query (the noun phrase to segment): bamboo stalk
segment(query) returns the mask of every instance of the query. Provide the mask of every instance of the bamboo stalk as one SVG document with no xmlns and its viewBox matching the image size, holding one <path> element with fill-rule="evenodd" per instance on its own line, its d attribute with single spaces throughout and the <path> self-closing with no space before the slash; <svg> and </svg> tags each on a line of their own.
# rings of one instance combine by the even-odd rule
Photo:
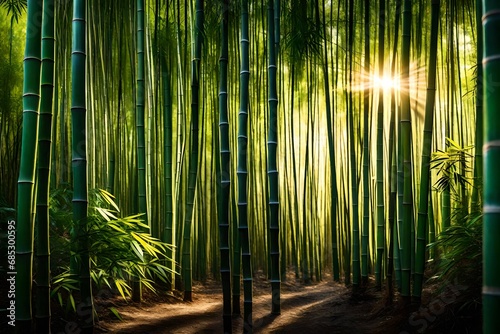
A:
<svg viewBox="0 0 500 334">
<path fill-rule="evenodd" d="M 421 167 L 419 208 L 417 226 L 418 230 L 417 235 L 417 247 L 415 257 L 415 279 L 413 289 L 413 296 L 419 304 L 420 303 L 425 265 L 425 253 L 427 241 L 428 221 L 428 210 L 430 190 L 430 158 L 432 146 L 432 132 L 434 120 L 433 116 L 434 112 L 436 88 L 437 45 L 440 9 L 440 0 L 433 0 L 431 14 L 431 30 L 430 53 L 428 79 L 426 99 L 425 121 L 423 139 Z"/>
<path fill-rule="evenodd" d="M 268 93 L 269 115 L 268 142 L 268 178 L 269 176 L 268 191 L 269 233 L 270 245 L 270 265 L 271 269 L 270 273 L 272 292 L 272 314 L 281 314 L 280 292 L 281 280 L 280 269 L 279 220 L 279 201 L 278 194 L 279 188 L 277 159 L 278 145 L 278 116 L 277 112 L 278 104 L 278 100 L 276 82 L 276 76 L 277 68 L 276 64 L 275 31 L 274 4 L 272 0 L 268 0 L 268 55 L 269 59 L 268 66 Z"/>
<path fill-rule="evenodd" d="M 253 333 L 252 310 L 252 270 L 249 232 L 249 228 L 247 218 L 247 151 L 248 139 L 247 132 L 249 81 L 250 72 L 249 65 L 249 47 L 248 0 L 241 0 L 241 31 L 240 46 L 241 50 L 240 63 L 240 105 L 238 119 L 238 151 L 237 155 L 238 201 L 238 227 L 240 235 L 243 275 L 244 303 L 244 313 L 243 318 L 244 324 L 243 333 Z"/>
<path fill-rule="evenodd" d="M 363 181 L 363 219 L 361 235 L 361 275 L 363 284 L 368 284 L 368 278 L 369 226 L 370 218 L 370 203 L 369 199 L 370 193 L 369 185 L 370 173 L 369 139 L 370 99 L 371 89 L 366 85 L 363 89 L 363 133 Z M 370 73 L 370 7 L 369 0 L 364 0 L 364 14 L 365 18 L 364 23 L 364 53 L 364 68 L 365 74 Z"/>
<path fill-rule="evenodd" d="M 411 131 L 410 108 L 410 93 L 409 89 L 410 85 L 409 67 L 410 53 L 411 13 L 411 0 L 404 0 L 403 13 L 402 53 L 401 58 L 401 63 L 402 71 L 401 80 L 403 88 L 401 92 L 401 137 L 402 157 L 403 177 L 402 222 L 400 227 L 401 238 L 401 268 L 402 280 L 401 293 L 405 301 L 409 303 L 410 293 L 411 259 L 414 252 L 411 248 L 411 230 L 413 223 L 412 181 L 411 177 L 411 146 L 410 135 Z"/>
<path fill-rule="evenodd" d="M 229 10 L 230 0 L 225 0 L 220 3 L 222 16 L 221 25 L 221 50 L 219 62 L 219 119 L 220 155 L 220 172 L 219 195 L 218 197 L 220 212 L 218 212 L 219 234 L 220 253 L 221 261 L 220 271 L 222 283 L 223 297 L 223 321 L 224 333 L 232 333 L 231 300 L 231 280 L 230 257 L 231 250 L 230 245 L 230 192 L 231 186 L 229 132 L 228 105 L 227 106 L 228 94 L 228 76 L 227 72 L 228 68 L 229 49 L 228 28 Z"/>
<path fill-rule="evenodd" d="M 377 209 L 377 233 L 376 242 L 377 248 L 375 273 L 376 285 L 380 290 L 382 283 L 383 275 L 383 271 L 382 267 L 385 248 L 386 248 L 385 243 L 386 238 L 385 233 L 386 228 L 385 223 L 384 206 L 384 163 L 383 159 L 384 119 L 384 89 L 380 88 L 379 90 L 377 116 L 377 148 L 376 185 Z M 381 79 L 384 75 L 384 66 L 385 22 L 385 0 L 379 0 L 379 35 L 378 64 L 379 76 Z"/>
<path fill-rule="evenodd" d="M 16 328 L 21 333 L 30 333 L 32 329 L 32 270 L 33 248 L 35 192 L 35 169 L 38 146 L 37 144 L 38 134 L 41 66 L 41 26 L 38 21 L 42 14 L 42 1 L 32 0 L 27 2 L 26 38 L 24 62 L 23 97 L 23 123 L 21 153 L 21 157 L 18 182 L 18 204 L 16 228 L 16 267 L 9 267 L 10 272 L 18 271 L 15 277 L 16 291 L 15 301 L 16 307 Z"/>
<path fill-rule="evenodd" d="M 483 14 L 482 18 L 484 50 L 482 63 L 484 75 L 483 79 L 484 91 L 484 143 L 483 150 L 484 166 L 483 173 L 484 177 L 483 236 L 483 330 L 485 334 L 500 332 L 500 319 L 498 315 L 500 310 L 500 268 L 497 264 L 500 253 L 500 244 L 497 239 L 500 234 L 500 224 L 498 223 L 500 218 L 498 190 L 500 186 L 500 179 L 497 174 L 500 161 L 500 119 L 497 114 L 500 107 L 500 89 L 498 84 L 500 80 L 500 46 L 498 42 L 498 31 L 500 31 L 500 2 L 484 0 L 483 5 Z"/>
<path fill-rule="evenodd" d="M 86 78 L 86 18 L 87 2 L 83 0 L 76 0 L 73 7 L 73 45 L 71 62 L 72 66 L 71 76 L 72 80 L 71 108 L 72 112 L 72 157 L 73 179 L 73 220 L 76 225 L 76 231 L 79 259 L 80 307 L 82 311 L 80 315 L 80 325 L 83 333 L 92 333 L 94 324 L 94 311 L 90 271 L 90 263 L 87 224 L 88 191 L 87 186 L 87 136 L 86 129 L 87 113 Z"/>
<path fill-rule="evenodd" d="M 36 228 L 37 234 L 36 256 L 37 260 L 37 274 L 36 313 L 35 311 L 37 333 L 50 333 L 51 312 L 50 305 L 50 251 L 49 228 L 49 201 L 51 154 L 52 145 L 52 117 L 54 82 L 54 60 L 55 39 L 54 35 L 55 19 L 54 4 L 52 0 L 44 0 L 43 5 L 42 34 L 42 54 L 41 77 L 41 95 L 40 104 L 38 165 L 37 212 Z"/>
<path fill-rule="evenodd" d="M 204 0 L 196 0 L 196 14 L 194 30 L 195 45 L 194 48 L 194 56 L 191 63 L 191 124 L 190 153 L 188 187 L 183 236 L 182 272 L 184 287 L 184 301 L 192 301 L 192 262 L 191 247 L 193 241 L 191 237 L 193 217 L 193 211 L 195 196 L 195 190 L 198 172 L 198 154 L 199 150 L 198 146 L 199 120 L 199 90 L 201 66 L 201 55 L 204 13 L 203 10 Z"/>
</svg>

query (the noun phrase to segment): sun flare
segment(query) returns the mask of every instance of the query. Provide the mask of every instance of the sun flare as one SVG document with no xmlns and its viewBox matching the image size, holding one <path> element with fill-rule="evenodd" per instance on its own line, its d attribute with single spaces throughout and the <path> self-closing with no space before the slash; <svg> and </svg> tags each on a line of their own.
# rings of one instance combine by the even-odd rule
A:
<svg viewBox="0 0 500 334">
<path fill-rule="evenodd" d="M 423 119 L 422 113 L 424 109 L 426 96 L 425 92 L 427 87 L 426 78 L 426 68 L 423 66 L 418 66 L 415 62 L 410 64 L 407 81 L 403 80 L 402 74 L 397 72 L 392 75 L 387 71 L 380 75 L 376 67 L 371 71 L 366 71 L 363 69 L 354 75 L 351 83 L 347 83 L 345 86 L 339 85 L 336 90 L 349 90 L 358 93 L 369 92 L 374 99 L 373 103 L 377 103 L 381 93 L 384 99 L 387 99 L 385 106 L 387 109 L 391 105 L 390 101 L 391 93 L 396 93 L 395 98 L 398 99 L 400 95 L 404 93 L 409 95 L 411 100 L 411 109 L 415 114 L 418 119 Z"/>
<path fill-rule="evenodd" d="M 371 79 L 371 87 L 375 89 L 381 89 L 386 90 L 395 89 L 399 89 L 399 82 L 398 78 L 392 77 L 388 75 L 385 75 L 381 77 L 377 75 L 373 75 Z"/>
<path fill-rule="evenodd" d="M 404 86 L 409 86 L 405 85 L 401 81 L 400 75 L 396 73 L 397 74 L 392 75 L 389 73 L 384 71 L 383 75 L 377 72 L 379 71 L 373 71 L 367 72 L 363 70 L 355 76 L 353 81 L 349 88 L 353 91 L 362 91 L 367 90 L 378 91 L 380 90 L 386 93 L 393 91 L 398 91 L 405 90 Z"/>
</svg>

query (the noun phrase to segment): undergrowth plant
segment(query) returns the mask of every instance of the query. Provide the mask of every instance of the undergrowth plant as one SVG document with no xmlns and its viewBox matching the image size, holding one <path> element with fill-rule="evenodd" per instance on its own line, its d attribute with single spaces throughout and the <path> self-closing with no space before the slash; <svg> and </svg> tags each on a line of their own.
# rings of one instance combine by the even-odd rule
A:
<svg viewBox="0 0 500 334">
<path fill-rule="evenodd" d="M 436 191 L 441 192 L 448 188 L 453 202 L 451 217 L 452 224 L 441 232 L 434 243 L 429 244 L 429 247 L 440 251 L 440 256 L 435 265 L 436 274 L 432 278 L 439 282 L 439 293 L 451 284 L 459 284 L 466 288 L 457 299 L 459 309 L 472 307 L 477 308 L 481 303 L 482 267 L 482 216 L 481 205 L 471 206 L 467 187 L 474 185 L 482 182 L 472 182 L 471 173 L 471 165 L 473 157 L 469 152 L 473 146 L 463 147 L 447 137 L 447 150 L 435 152 L 431 161 L 431 168 L 437 169 L 439 178 L 435 184 Z"/>
<path fill-rule="evenodd" d="M 144 287 L 151 291 L 156 292 L 153 279 L 158 279 L 166 283 L 172 270 L 163 264 L 166 258 L 165 253 L 172 246 L 165 243 L 145 232 L 148 226 L 143 223 L 140 214 L 124 217 L 120 217 L 120 210 L 114 199 L 113 195 L 101 188 L 90 192 L 89 218 L 88 227 L 86 232 L 89 242 L 89 254 L 91 262 L 91 276 L 95 288 L 99 290 L 105 288 L 116 291 L 126 300 L 131 296 L 131 290 L 130 281 L 134 278 L 140 280 Z M 57 267 L 53 269 L 57 272 L 52 281 L 52 296 L 57 298 L 59 302 L 63 307 L 63 295 L 67 296 L 66 308 L 76 310 L 73 294 L 78 288 L 78 282 L 71 274 L 68 266 L 70 255 L 72 251 L 71 244 L 78 241 L 71 239 L 71 212 L 68 208 L 71 195 L 68 190 L 60 190 L 55 192 L 51 198 L 51 226 L 53 261 Z M 80 256 L 76 253 L 74 258 L 78 264 Z"/>
</svg>

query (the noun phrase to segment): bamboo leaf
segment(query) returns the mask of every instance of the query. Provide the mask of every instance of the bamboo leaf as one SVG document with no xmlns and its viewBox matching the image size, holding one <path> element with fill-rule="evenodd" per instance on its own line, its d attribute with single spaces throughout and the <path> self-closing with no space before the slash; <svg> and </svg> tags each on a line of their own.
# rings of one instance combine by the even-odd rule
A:
<svg viewBox="0 0 500 334">
<path fill-rule="evenodd" d="M 110 307 L 109 310 L 121 321 L 123 321 L 123 319 L 121 315 L 118 310 L 114 307 Z"/>
<path fill-rule="evenodd" d="M 109 218 L 107 213 L 105 209 L 101 208 L 97 207 L 99 208 L 96 208 L 97 210 L 106 221 L 110 221 L 110 218 Z"/>
<path fill-rule="evenodd" d="M 135 240 L 131 240 L 131 243 L 132 249 L 137 256 L 142 260 L 140 261 L 144 261 L 144 255 L 141 246 Z"/>
<path fill-rule="evenodd" d="M 99 190 L 101 194 L 108 204 L 112 205 L 118 213 L 120 210 L 118 206 L 114 201 L 114 197 L 115 198 L 112 194 L 107 191 L 103 189 L 99 189 Z"/>
<path fill-rule="evenodd" d="M 126 234 L 126 231 L 124 230 L 113 221 L 109 221 L 109 222 L 108 226 L 121 233 Z"/>
<path fill-rule="evenodd" d="M 71 306 L 74 312 L 76 312 L 76 306 L 74 298 L 72 294 L 69 294 L 69 298 Z"/>
</svg>

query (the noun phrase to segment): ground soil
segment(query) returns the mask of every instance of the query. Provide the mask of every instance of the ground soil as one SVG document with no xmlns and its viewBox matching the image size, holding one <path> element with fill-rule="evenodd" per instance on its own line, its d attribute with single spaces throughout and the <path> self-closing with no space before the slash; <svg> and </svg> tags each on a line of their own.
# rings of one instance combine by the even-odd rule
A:
<svg viewBox="0 0 500 334">
<path fill-rule="evenodd" d="M 326 281 L 305 286 L 292 282 L 283 282 L 281 299 L 282 305 L 281 315 L 276 316 L 270 315 L 271 301 L 270 286 L 256 280 L 254 285 L 253 306 L 254 333 L 303 333 L 314 328 L 317 333 L 325 332 L 347 333 L 365 325 L 366 316 L 371 310 L 370 303 L 351 301 L 349 290 L 342 285 Z M 133 304 L 119 307 L 119 312 L 125 320 L 121 322 L 109 318 L 99 322 L 102 332 L 121 333 L 223 333 L 222 320 L 222 296 L 219 282 L 210 281 L 203 284 L 199 283 L 193 286 L 193 302 L 186 303 L 174 296 L 166 297 L 165 302 L 147 301 L 141 305 Z M 243 320 L 241 315 L 233 317 L 233 331 L 241 334 L 243 327 Z M 350 313 L 363 314 L 357 319 L 347 315 Z"/>
<path fill-rule="evenodd" d="M 346 333 L 350 334 L 367 333 L 381 334 L 432 333 L 481 333 L 480 285 L 476 290 L 455 282 L 446 285 L 445 290 L 439 290 L 438 285 L 427 282 L 423 295 L 421 308 L 405 305 L 397 292 L 392 303 L 388 304 L 387 292 L 376 290 L 374 281 L 370 279 L 365 288 L 354 291 L 352 286 L 334 282 L 329 274 L 320 282 L 305 285 L 292 274 L 282 283 L 281 294 L 281 315 L 275 316 L 271 315 L 271 290 L 269 282 L 261 272 L 253 276 L 253 328 L 255 333 Z M 220 281 L 208 280 L 204 282 L 195 282 L 193 289 L 193 302 L 184 302 L 180 291 L 167 292 L 159 290 L 157 295 L 145 292 L 142 304 L 127 302 L 117 295 L 105 290 L 95 293 L 95 307 L 99 315 L 95 333 L 139 333 L 143 334 L 158 333 L 223 333 L 222 318 L 222 290 Z M 52 334 L 80 333 L 75 314 L 52 300 Z M 233 333 L 243 333 L 242 315 L 234 315 L 233 320 Z M 0 312 L 2 316 L 0 320 L 0 333 L 9 333 L 4 312 Z M 116 307 L 122 318 L 122 322 L 109 310 Z M 1 296 L 6 295 L 5 286 L 0 284 Z M 465 309 L 464 303 L 474 300 L 469 308 Z"/>
<path fill-rule="evenodd" d="M 394 302 L 388 305 L 386 293 L 375 290 L 373 281 L 368 282 L 368 287 L 354 294 L 352 288 L 332 281 L 328 276 L 322 282 L 305 285 L 293 277 L 288 277 L 282 284 L 281 294 L 282 310 L 281 315 L 271 315 L 271 300 L 270 285 L 262 274 L 254 278 L 253 301 L 253 309 L 254 333 L 341 333 L 461 333 L 476 333 L 481 328 L 476 324 L 470 325 L 472 321 L 480 320 L 480 313 L 467 320 L 469 325 L 465 327 L 457 327 L 456 319 L 447 322 L 445 310 L 450 300 L 434 296 L 434 308 L 425 307 L 418 310 L 405 307 L 396 293 Z M 203 283 L 196 283 L 193 287 L 193 302 L 183 302 L 181 293 L 161 293 L 157 296 L 148 295 L 141 304 L 130 303 L 126 304 L 117 300 L 98 300 L 102 315 L 97 327 L 98 333 L 216 333 L 223 333 L 222 320 L 222 295 L 220 282 L 210 281 Z M 243 333 L 243 322 L 241 314 L 233 317 L 233 333 Z M 109 306 L 116 306 L 124 321 L 119 320 L 109 312 L 105 312 Z"/>
</svg>

